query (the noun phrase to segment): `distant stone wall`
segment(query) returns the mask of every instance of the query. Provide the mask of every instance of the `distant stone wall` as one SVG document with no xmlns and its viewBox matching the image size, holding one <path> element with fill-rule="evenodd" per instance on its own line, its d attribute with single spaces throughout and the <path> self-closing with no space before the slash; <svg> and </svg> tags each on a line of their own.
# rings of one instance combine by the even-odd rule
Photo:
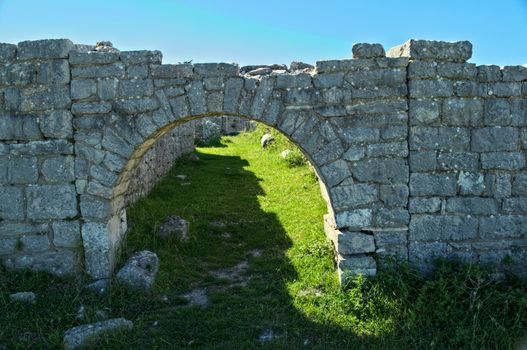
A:
<svg viewBox="0 0 527 350">
<path fill-rule="evenodd" d="M 164 175 L 173 167 L 175 160 L 181 156 L 194 150 L 195 130 L 195 120 L 187 123 L 177 126 L 159 139 L 155 143 L 143 156 L 131 175 L 125 199 L 126 207 L 149 193 L 152 188 L 160 179 Z"/>
<path fill-rule="evenodd" d="M 283 66 L 254 66 L 242 71 L 235 63 L 163 64 L 160 51 L 118 51 L 105 44 L 97 47 L 81 46 L 64 39 L 21 42 L 17 45 L 0 43 L 0 259 L 10 269 L 28 268 L 69 275 L 82 265 L 93 278 L 109 278 L 114 268 L 116 252 L 126 231 L 126 206 L 149 189 L 183 148 L 175 147 L 176 135 L 186 141 L 191 132 L 171 130 L 194 120 L 214 116 L 233 116 L 259 121 L 282 132 L 305 153 L 318 174 L 329 212 L 325 219 L 327 234 L 335 244 L 340 279 L 359 273 L 374 275 L 380 257 L 393 254 L 426 270 L 432 257 L 458 257 L 468 261 L 506 265 L 519 273 L 526 274 L 527 246 L 527 67 L 476 66 L 465 62 L 471 57 L 472 45 L 468 42 L 453 43 L 412 40 L 385 53 L 380 44 L 358 44 L 353 47 L 353 59 L 318 61 L 315 69 L 299 63 L 286 70 Z"/>
</svg>

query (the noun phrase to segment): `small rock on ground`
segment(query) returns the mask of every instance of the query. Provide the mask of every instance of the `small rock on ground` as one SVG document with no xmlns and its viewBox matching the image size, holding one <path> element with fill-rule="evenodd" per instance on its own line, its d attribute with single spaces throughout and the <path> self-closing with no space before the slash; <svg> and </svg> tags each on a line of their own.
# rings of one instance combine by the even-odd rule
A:
<svg viewBox="0 0 527 350">
<path fill-rule="evenodd" d="M 98 280 L 93 282 L 85 286 L 85 288 L 91 290 L 100 295 L 104 294 L 109 290 L 110 286 L 110 280 L 108 279 L 100 279 Z"/>
<path fill-rule="evenodd" d="M 259 336 L 258 339 L 259 342 L 269 342 L 274 340 L 278 338 L 278 337 L 273 331 L 269 329 L 266 329 L 262 331 Z"/>
<path fill-rule="evenodd" d="M 186 220 L 178 216 L 169 216 L 163 223 L 160 227 L 158 231 L 157 235 L 162 238 L 167 238 L 173 236 L 177 237 L 181 241 L 186 241 L 188 238 L 189 222 Z"/>
<path fill-rule="evenodd" d="M 133 327 L 133 322 L 122 318 L 117 318 L 100 322 L 74 327 L 66 331 L 63 338 L 63 342 L 65 350 L 70 350 L 84 348 L 106 335 L 107 335 L 125 330 L 131 330 Z"/>
<path fill-rule="evenodd" d="M 187 293 L 182 295 L 183 298 L 187 299 L 188 303 L 189 301 L 189 306 L 200 306 L 204 307 L 208 306 L 209 302 L 209 300 L 207 294 L 207 290 L 204 288 L 196 288 Z"/>
<path fill-rule="evenodd" d="M 159 261 L 157 255 L 150 251 L 145 250 L 137 253 L 132 256 L 119 271 L 116 276 L 117 280 L 121 283 L 132 288 L 147 290 L 151 289 L 155 280 L 159 265 Z"/>
<path fill-rule="evenodd" d="M 15 301 L 29 303 L 35 303 L 36 299 L 36 297 L 35 293 L 31 292 L 18 292 L 10 295 L 10 299 L 11 301 Z"/>
<path fill-rule="evenodd" d="M 261 139 L 261 147 L 264 148 L 268 147 L 275 139 L 275 137 L 271 134 L 264 134 Z"/>
<path fill-rule="evenodd" d="M 192 153 L 188 156 L 188 160 L 194 162 L 196 162 L 200 160 L 199 156 L 193 153 Z"/>
<path fill-rule="evenodd" d="M 288 149 L 285 150 L 281 152 L 281 157 L 285 159 L 292 153 L 292 151 Z"/>
<path fill-rule="evenodd" d="M 267 67 L 262 67 L 250 71 L 245 74 L 252 76 L 263 75 L 268 75 L 272 73 L 273 71 L 271 68 Z"/>
<path fill-rule="evenodd" d="M 180 175 L 176 175 L 176 178 L 181 181 L 185 181 L 187 178 L 187 176 L 183 174 L 178 174 Z"/>
</svg>

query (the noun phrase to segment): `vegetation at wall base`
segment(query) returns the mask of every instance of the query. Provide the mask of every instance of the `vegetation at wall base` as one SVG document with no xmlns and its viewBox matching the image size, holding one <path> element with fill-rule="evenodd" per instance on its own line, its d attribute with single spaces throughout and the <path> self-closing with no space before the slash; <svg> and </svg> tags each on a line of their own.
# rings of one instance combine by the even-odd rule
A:
<svg viewBox="0 0 527 350">
<path fill-rule="evenodd" d="M 283 136 L 277 135 L 274 143 L 266 149 L 260 148 L 259 139 L 267 130 L 260 126 L 255 132 L 222 138 L 221 144 L 198 149 L 199 161 L 180 160 L 151 193 L 127 211 L 131 226 L 121 256 L 121 263 L 135 251 L 146 249 L 156 252 L 160 259 L 160 270 L 153 291 L 144 294 L 115 284 L 107 295 L 100 296 L 82 288 L 83 279 L 62 279 L 39 273 L 0 271 L 0 349 L 61 349 L 63 332 L 73 326 L 98 321 L 104 312 L 110 317 L 124 317 L 134 322 L 134 330 L 102 340 L 96 347 L 103 349 L 512 349 L 527 332 L 527 283 L 508 274 L 499 274 L 488 268 L 456 262 L 437 261 L 434 270 L 426 277 L 406 264 L 389 260 L 373 279 L 359 277 L 343 288 L 338 284 L 331 246 L 323 235 L 322 216 L 326 210 L 316 179 L 306 163 L 291 165 L 279 155 L 283 150 L 294 148 Z M 190 221 L 190 237 L 187 242 L 159 238 L 154 233 L 169 215 L 178 215 Z M 33 291 L 38 295 L 35 305 L 11 302 L 8 295 L 19 291 Z M 206 306 L 189 305 L 187 295 L 191 290 L 206 294 Z M 80 305 L 85 305 L 86 315 L 82 321 L 76 319 Z M 185 181 L 175 176 L 185 174 Z"/>
</svg>

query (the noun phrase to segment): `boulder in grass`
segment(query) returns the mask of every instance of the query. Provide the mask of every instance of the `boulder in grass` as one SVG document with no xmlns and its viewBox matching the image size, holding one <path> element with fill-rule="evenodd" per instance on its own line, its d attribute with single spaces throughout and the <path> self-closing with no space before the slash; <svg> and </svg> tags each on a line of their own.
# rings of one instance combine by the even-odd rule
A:
<svg viewBox="0 0 527 350">
<path fill-rule="evenodd" d="M 65 332 L 63 339 L 64 350 L 71 350 L 85 348 L 89 346 L 103 337 L 126 330 L 131 330 L 133 327 L 133 322 L 122 318 L 117 318 L 100 322 L 73 327 Z"/>
<path fill-rule="evenodd" d="M 146 291 L 151 289 L 158 271 L 159 263 L 157 255 L 150 251 L 145 250 L 137 253 L 127 260 L 123 267 L 119 271 L 116 276 L 117 280 L 122 284 L 135 289 L 142 289 Z"/>
<path fill-rule="evenodd" d="M 268 134 L 264 134 L 261 139 L 261 147 L 263 148 L 267 148 L 273 141 L 274 143 L 275 138 L 272 134 L 266 133 Z"/>
<path fill-rule="evenodd" d="M 35 293 L 31 292 L 18 292 L 10 295 L 10 300 L 13 301 L 28 303 L 35 303 L 36 299 L 36 297 Z"/>
<path fill-rule="evenodd" d="M 158 231 L 157 235 L 162 238 L 176 237 L 180 241 L 184 241 L 188 240 L 189 222 L 186 220 L 178 216 L 169 216 L 163 223 L 160 227 Z"/>
</svg>

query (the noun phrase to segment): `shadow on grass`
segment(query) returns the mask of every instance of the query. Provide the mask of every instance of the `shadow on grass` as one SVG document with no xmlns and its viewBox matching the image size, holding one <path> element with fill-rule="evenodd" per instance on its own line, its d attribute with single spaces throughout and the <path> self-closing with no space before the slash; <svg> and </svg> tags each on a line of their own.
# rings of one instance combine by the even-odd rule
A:
<svg viewBox="0 0 527 350">
<path fill-rule="evenodd" d="M 399 280 L 400 276 L 384 277 L 384 285 L 359 280 L 352 291 L 343 292 L 336 284 L 330 247 L 325 243 L 322 231 L 319 238 L 293 243 L 277 214 L 262 210 L 258 197 L 265 195 L 259 178 L 246 169 L 248 162 L 238 157 L 200 153 L 198 162 L 180 161 L 154 189 L 148 197 L 142 199 L 127 211 L 131 225 L 121 257 L 122 261 L 137 250 L 149 249 L 157 253 L 160 259 L 160 269 L 154 291 L 144 294 L 117 287 L 108 295 L 100 297 L 82 290 L 70 282 L 38 274 L 0 274 L 0 349 L 60 348 L 63 331 L 73 326 L 96 321 L 101 317 L 97 311 L 106 310 L 110 317 L 124 317 L 134 321 L 133 332 L 103 340 L 98 346 L 104 349 L 359 349 L 434 348 L 473 348 L 479 342 L 453 343 L 447 340 L 458 327 L 464 332 L 479 334 L 482 329 L 474 330 L 457 320 L 442 317 L 441 310 L 427 309 L 429 314 L 416 315 L 423 309 L 409 307 L 412 303 L 422 305 L 433 304 L 444 295 L 451 292 L 443 282 L 430 285 L 430 292 L 424 296 L 417 295 L 407 285 L 423 283 L 421 278 L 408 273 L 415 281 Z M 174 239 L 162 239 L 153 234 L 169 215 L 178 215 L 190 221 L 190 240 L 182 243 Z M 35 305 L 22 305 L 9 302 L 8 293 L 21 290 L 34 290 L 39 296 Z M 183 295 L 194 290 L 205 290 L 209 304 L 204 307 L 188 305 Z M 82 303 L 88 311 L 84 320 L 76 320 L 77 310 Z M 236 266 L 244 266 L 234 275 L 217 273 L 228 271 Z M 177 179 L 177 174 L 188 175 L 184 183 Z M 454 314 L 463 320 L 464 310 Z M 505 294 L 494 299 L 506 302 Z M 453 311 L 445 309 L 445 314 L 451 315 Z"/>
</svg>

